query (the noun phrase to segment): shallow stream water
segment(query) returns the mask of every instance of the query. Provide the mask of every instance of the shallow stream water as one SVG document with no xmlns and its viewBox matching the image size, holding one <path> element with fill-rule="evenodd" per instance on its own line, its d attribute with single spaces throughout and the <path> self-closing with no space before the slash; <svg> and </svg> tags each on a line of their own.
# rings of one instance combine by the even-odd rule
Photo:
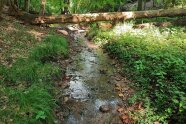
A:
<svg viewBox="0 0 186 124">
<path fill-rule="evenodd" d="M 112 63 L 111 59 L 99 48 L 95 49 L 89 48 L 87 44 L 89 43 L 85 40 L 83 41 L 75 40 L 73 44 L 76 45 L 73 47 L 79 46 L 80 43 L 82 46 L 75 55 L 71 57 L 71 62 L 68 66 L 66 72 L 66 76 L 70 78 L 68 82 L 69 83 L 69 87 L 62 90 L 63 95 L 69 98 L 63 106 L 62 105 L 64 116 L 63 114 L 64 122 L 62 123 L 69 124 L 105 124 L 116 123 L 120 121 L 119 117 L 117 113 L 117 106 L 123 103 L 117 95 L 114 89 L 114 83 L 113 77 L 115 76 L 116 70 Z M 100 106 L 105 105 L 111 110 L 108 112 L 100 112 Z"/>
</svg>

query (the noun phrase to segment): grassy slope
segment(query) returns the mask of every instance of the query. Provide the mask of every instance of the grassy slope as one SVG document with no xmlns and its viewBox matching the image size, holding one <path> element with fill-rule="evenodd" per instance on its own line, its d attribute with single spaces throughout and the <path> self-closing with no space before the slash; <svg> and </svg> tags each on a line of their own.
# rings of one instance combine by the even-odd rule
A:
<svg viewBox="0 0 186 124">
<path fill-rule="evenodd" d="M 61 69 L 55 64 L 57 57 L 66 57 L 68 53 L 66 39 L 60 36 L 56 35 L 51 35 L 51 31 L 46 29 L 42 29 L 37 27 L 21 25 L 18 21 L 13 19 L 8 18 L 0 22 L 0 86 L 0 123 L 16 123 L 14 124 L 23 123 L 36 124 L 45 122 L 50 123 L 54 123 L 54 117 L 53 108 L 55 104 L 54 96 L 53 92 L 53 80 L 61 76 Z"/>
<path fill-rule="evenodd" d="M 123 24 L 125 25 L 116 26 L 113 30 L 109 31 L 102 31 L 94 29 L 90 33 L 90 37 L 94 36 L 94 41 L 104 45 L 103 46 L 111 55 L 116 57 L 124 64 L 123 68 L 125 73 L 130 73 L 135 80 L 136 84 L 133 86 L 137 87 L 137 92 L 131 100 L 134 103 L 135 100 L 141 100 L 145 102 L 144 107 L 147 109 L 143 112 L 136 114 L 139 122 L 144 123 L 152 123 L 156 121 L 159 121 L 163 123 L 167 123 L 167 119 L 176 120 L 177 123 L 184 123 L 185 119 L 184 119 L 186 111 L 186 91 L 185 87 L 186 79 L 186 42 L 186 38 L 185 27 L 154 28 L 146 29 L 133 29 L 131 24 Z"/>
</svg>

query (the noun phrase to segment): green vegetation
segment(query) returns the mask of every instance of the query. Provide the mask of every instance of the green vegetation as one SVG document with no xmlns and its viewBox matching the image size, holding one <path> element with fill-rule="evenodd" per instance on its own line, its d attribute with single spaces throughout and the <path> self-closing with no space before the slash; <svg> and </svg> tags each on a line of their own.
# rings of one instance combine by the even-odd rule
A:
<svg viewBox="0 0 186 124">
<path fill-rule="evenodd" d="M 93 40 L 104 48 L 111 57 L 118 59 L 121 64 L 124 74 L 130 76 L 134 82 L 131 87 L 135 90 L 132 98 L 129 99 L 131 106 L 140 103 L 140 107 L 142 111 L 131 112 L 131 119 L 142 124 L 163 123 L 175 123 L 182 124 L 186 123 L 186 44 L 186 26 L 178 27 L 166 27 L 167 22 L 171 22 L 174 26 L 178 24 L 185 25 L 185 16 L 169 18 L 176 15 L 180 16 L 185 15 L 185 9 L 170 9 L 173 8 L 184 8 L 186 4 L 186 0 L 1 0 L 0 3 L 0 123 L 27 124 L 38 124 L 47 123 L 52 124 L 55 120 L 53 109 L 56 104 L 54 82 L 63 76 L 63 65 L 59 65 L 59 60 L 64 59 L 68 56 L 68 45 L 66 39 L 54 33 L 43 26 L 51 26 L 47 23 L 65 23 L 72 22 L 77 23 L 104 20 L 112 20 L 110 25 L 104 25 L 93 23 L 89 33 L 88 38 Z M 127 13 L 123 19 L 126 17 L 136 17 L 131 23 L 118 24 L 111 30 L 112 26 L 119 22 L 123 21 L 120 11 L 139 10 L 165 9 L 170 8 L 165 11 L 146 11 L 137 13 L 140 17 L 136 16 L 135 12 Z M 137 24 L 152 22 L 165 22 L 165 27 L 154 27 L 150 25 L 148 28 L 138 29 L 133 28 L 134 21 Z M 71 37 L 71 33 L 76 33 L 76 28 L 67 35 L 66 30 L 66 23 L 56 30 Z M 77 29 L 88 29 L 87 24 L 79 24 Z M 119 12 L 113 15 L 118 18 L 111 17 L 112 13 L 100 14 L 102 12 Z M 75 54 L 81 47 L 72 48 L 72 53 Z M 58 17 L 56 16 L 47 16 L 54 14 L 70 14 Z M 20 16 L 21 21 L 14 18 L 13 16 Z M 28 25 L 42 23 L 41 28 L 37 25 Z M 68 101 L 68 97 L 64 97 L 64 102 Z M 84 16 L 78 14 L 82 13 L 88 13 Z M 148 18 L 157 16 L 157 18 L 150 19 Z M 171 16 L 159 18 L 158 16 L 166 16 Z M 79 13 L 72 16 L 70 16 L 74 13 Z M 89 15 L 91 15 L 92 19 L 89 19 Z M 66 78 L 68 82 L 70 76 Z M 62 86 L 61 81 L 58 85 Z M 148 14 L 153 12 L 154 15 Z M 148 19 L 140 19 L 144 17 Z M 70 59 L 69 63 L 73 62 Z M 91 14 L 97 12 L 98 14 Z M 106 29 L 99 29 L 97 27 Z"/>
<path fill-rule="evenodd" d="M 15 22 L 16 26 L 16 30 L 10 31 L 5 34 L 1 31 L 1 35 L 3 38 L 3 44 L 8 42 L 12 43 L 16 42 L 7 50 L 13 50 L 10 53 L 14 54 L 14 50 L 19 51 L 24 51 L 16 54 L 18 54 L 11 65 L 7 65 L 5 64 L 0 66 L 0 122 L 18 124 L 23 123 L 28 124 L 50 123 L 54 123 L 54 115 L 53 111 L 55 103 L 53 88 L 54 83 L 52 82 L 60 76 L 62 76 L 61 69 L 56 65 L 54 60 L 58 58 L 63 58 L 68 55 L 67 44 L 66 39 L 61 36 L 55 35 L 49 35 L 39 44 L 36 39 L 31 35 L 28 32 L 22 31 L 26 29 L 21 25 L 20 25 Z M 25 45 L 29 42 L 33 42 L 33 44 Z M 19 47 L 22 46 L 28 46 L 28 47 Z M 29 49 L 29 45 L 31 48 Z"/>
<path fill-rule="evenodd" d="M 133 23 L 125 24 L 127 23 L 116 26 L 113 30 L 107 31 L 96 30 L 94 29 L 90 32 L 91 36 L 89 37 L 94 37 L 94 41 L 103 45 L 110 55 L 118 58 L 123 66 L 123 72 L 126 74 L 130 74 L 136 83 L 133 87 L 137 87 L 135 95 L 130 100 L 131 104 L 138 101 L 143 101 L 144 103 L 145 110 L 139 113 L 135 113 L 140 123 L 152 123 L 158 121 L 164 123 L 168 123 L 168 120 L 173 120 L 177 123 L 181 124 L 185 122 L 186 110 L 186 86 L 185 88 L 186 82 L 186 38 L 185 27 L 156 28 L 156 27 L 140 29 L 133 29 Z"/>
<path fill-rule="evenodd" d="M 51 36 L 48 37 L 47 36 L 43 44 L 41 44 L 33 49 L 31 57 L 36 60 L 44 62 L 45 61 L 49 60 L 54 59 L 60 55 L 67 56 L 67 51 L 66 46 L 67 48 L 67 42 L 65 42 L 65 38 L 61 37 Z"/>
<path fill-rule="evenodd" d="M 135 2 L 140 1 L 142 1 L 140 0 L 100 0 L 102 1 L 98 0 L 71 0 L 70 2 L 66 2 L 70 0 L 46 0 L 46 4 L 45 11 L 47 14 L 61 14 L 65 6 L 66 7 L 67 7 L 71 14 L 72 13 L 80 13 L 97 12 L 120 11 L 124 11 L 122 10 L 123 6 L 124 6 L 129 3 L 129 4 L 133 4 L 134 7 L 130 6 L 134 9 L 131 10 L 137 10 L 137 5 L 135 5 Z M 184 6 L 186 2 L 185 0 L 154 0 L 154 4 L 157 6 L 161 6 L 163 8 L 169 8 L 175 6 L 179 7 L 180 6 Z M 39 13 L 40 9 L 40 5 L 41 1 L 35 0 L 31 0 L 30 3 L 30 11 Z M 19 7 L 20 9 L 24 9 L 25 7 L 25 1 L 27 0 L 18 0 Z M 148 2 L 151 0 L 142 0 L 144 2 Z M 152 8 L 156 8 L 154 7 L 152 6 Z M 132 8 L 127 8 L 130 9 Z M 90 6 L 87 6 L 88 5 Z"/>
</svg>

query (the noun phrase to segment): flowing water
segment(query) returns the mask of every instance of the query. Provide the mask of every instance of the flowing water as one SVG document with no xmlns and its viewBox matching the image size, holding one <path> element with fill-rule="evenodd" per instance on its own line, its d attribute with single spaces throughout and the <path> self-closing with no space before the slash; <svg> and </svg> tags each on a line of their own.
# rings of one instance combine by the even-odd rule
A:
<svg viewBox="0 0 186 124">
<path fill-rule="evenodd" d="M 84 45 L 78 49 L 77 54 L 71 57 L 71 62 L 68 66 L 66 72 L 66 76 L 70 78 L 68 82 L 69 83 L 69 87 L 62 90 L 63 96 L 68 97 L 68 99 L 62 107 L 63 109 L 63 119 L 64 117 L 63 123 L 68 124 L 106 124 L 119 122 L 119 118 L 117 112 L 117 106 L 123 102 L 118 97 L 114 89 L 114 80 L 113 80 L 115 76 L 116 70 L 112 63 L 113 63 L 108 57 L 101 49 L 95 49 L 89 48 L 86 41 L 80 42 L 79 40 L 75 40 L 73 44 L 76 45 L 72 47 L 78 47 L 80 43 Z M 111 110 L 108 112 L 100 112 L 100 106 L 105 105 Z"/>
</svg>

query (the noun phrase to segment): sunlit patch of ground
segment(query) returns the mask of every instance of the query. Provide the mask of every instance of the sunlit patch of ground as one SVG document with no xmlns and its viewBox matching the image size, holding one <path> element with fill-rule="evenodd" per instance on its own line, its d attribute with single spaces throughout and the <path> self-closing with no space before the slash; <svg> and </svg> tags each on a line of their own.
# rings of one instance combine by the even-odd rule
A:
<svg viewBox="0 0 186 124">
<path fill-rule="evenodd" d="M 41 40 L 41 39 L 45 34 L 45 33 L 34 30 L 29 30 L 31 31 L 26 31 L 30 34 L 33 35 L 36 39 Z"/>
</svg>

